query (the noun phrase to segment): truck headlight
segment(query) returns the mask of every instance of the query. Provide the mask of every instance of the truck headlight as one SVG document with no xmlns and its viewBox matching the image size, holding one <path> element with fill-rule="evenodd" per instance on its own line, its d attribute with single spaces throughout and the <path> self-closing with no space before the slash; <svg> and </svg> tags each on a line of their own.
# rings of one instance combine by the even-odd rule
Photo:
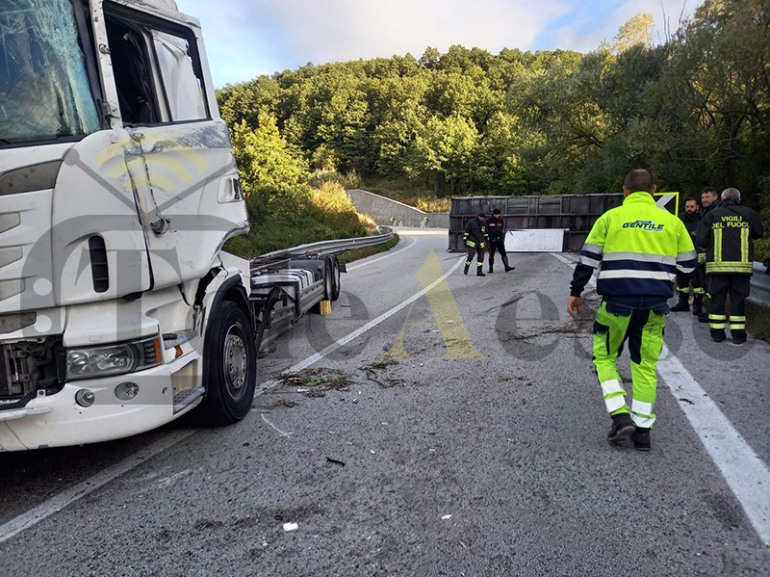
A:
<svg viewBox="0 0 770 577">
<path fill-rule="evenodd" d="M 115 345 L 74 349 L 68 349 L 67 354 L 66 370 L 68 380 L 83 379 L 122 374 L 145 369 L 158 365 L 161 361 L 161 343 L 159 338 L 150 338 Z"/>
</svg>

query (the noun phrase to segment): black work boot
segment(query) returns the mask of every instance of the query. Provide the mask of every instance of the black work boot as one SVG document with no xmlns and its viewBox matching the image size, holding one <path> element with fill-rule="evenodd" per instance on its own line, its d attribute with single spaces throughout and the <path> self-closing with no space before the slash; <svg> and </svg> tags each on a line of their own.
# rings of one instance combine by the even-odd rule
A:
<svg viewBox="0 0 770 577">
<path fill-rule="evenodd" d="M 633 435 L 636 429 L 628 413 L 619 413 L 621 414 L 612 415 L 613 424 L 608 434 L 608 441 L 612 444 L 619 442 Z"/>
<path fill-rule="evenodd" d="M 713 341 L 718 343 L 722 342 L 726 340 L 726 332 L 722 329 L 710 329 L 710 335 Z"/>
<path fill-rule="evenodd" d="M 741 345 L 747 343 L 747 335 L 746 331 L 731 330 L 732 343 L 737 345 Z"/>
<path fill-rule="evenodd" d="M 511 271 L 515 269 L 515 267 L 507 265 L 505 267 L 505 272 L 507 272 Z"/>
<path fill-rule="evenodd" d="M 469 266 L 467 263 L 464 268 L 464 274 L 467 275 L 469 271 Z"/>
<path fill-rule="evenodd" d="M 688 294 L 683 292 L 679 292 L 679 300 L 677 304 L 670 308 L 671 312 L 689 312 L 690 310 L 688 299 Z"/>
<path fill-rule="evenodd" d="M 482 269 L 480 267 L 477 271 L 477 276 L 483 277 L 486 276 Z"/>
<path fill-rule="evenodd" d="M 491 274 L 493 273 L 493 269 L 494 267 L 493 263 L 490 263 L 489 266 L 488 273 Z"/>
<path fill-rule="evenodd" d="M 650 430 L 649 428 L 637 428 L 631 436 L 632 441 L 635 449 L 641 451 L 648 451 L 651 449 Z"/>
</svg>

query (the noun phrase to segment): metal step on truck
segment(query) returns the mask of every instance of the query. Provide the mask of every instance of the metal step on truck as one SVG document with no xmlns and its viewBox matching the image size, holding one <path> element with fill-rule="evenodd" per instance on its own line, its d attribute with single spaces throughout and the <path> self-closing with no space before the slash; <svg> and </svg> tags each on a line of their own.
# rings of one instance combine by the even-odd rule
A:
<svg viewBox="0 0 770 577">
<path fill-rule="evenodd" d="M 364 239 L 318 243 L 246 260 L 221 250 L 227 240 L 250 229 L 227 127 L 220 117 L 198 20 L 178 12 L 173 0 L 7 0 L 0 11 L 0 31 L 3 56 L 0 60 L 0 452 L 90 443 L 124 437 L 156 428 L 195 410 L 206 423 L 225 425 L 243 418 L 250 409 L 255 389 L 258 348 L 311 310 L 337 297 L 340 287 L 338 253 L 349 248 L 384 242 L 393 232 Z"/>
</svg>

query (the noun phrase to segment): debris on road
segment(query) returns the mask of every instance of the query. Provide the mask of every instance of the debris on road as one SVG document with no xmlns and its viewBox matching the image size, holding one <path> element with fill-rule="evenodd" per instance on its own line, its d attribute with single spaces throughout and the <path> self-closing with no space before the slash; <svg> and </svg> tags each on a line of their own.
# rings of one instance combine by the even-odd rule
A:
<svg viewBox="0 0 770 577">
<path fill-rule="evenodd" d="M 340 389 L 349 386 L 347 376 L 341 371 L 335 369 L 325 368 L 315 368 L 311 369 L 306 369 L 293 373 L 282 373 L 276 378 L 283 386 L 290 387 L 294 387 L 317 388 L 321 390 Z"/>
</svg>

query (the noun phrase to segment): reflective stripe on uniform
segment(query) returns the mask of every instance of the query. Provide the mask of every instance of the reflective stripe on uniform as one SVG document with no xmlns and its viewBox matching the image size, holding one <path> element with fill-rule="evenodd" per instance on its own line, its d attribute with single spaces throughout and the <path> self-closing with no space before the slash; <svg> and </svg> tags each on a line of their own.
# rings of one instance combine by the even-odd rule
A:
<svg viewBox="0 0 770 577">
<path fill-rule="evenodd" d="M 612 379 L 600 383 L 602 389 L 604 401 L 608 412 L 611 413 L 626 406 L 625 399 L 625 395 L 626 393 L 621 384 L 617 379 Z"/>
<path fill-rule="evenodd" d="M 604 397 L 605 404 L 607 411 L 611 414 L 620 409 L 626 407 L 625 399 L 625 395 L 618 395 L 611 397 Z"/>
<path fill-rule="evenodd" d="M 732 262 L 734 261 L 720 262 L 715 261 L 706 263 L 706 270 L 707 274 L 720 273 L 728 273 L 751 274 L 753 271 L 751 262 Z"/>
<path fill-rule="evenodd" d="M 637 427 L 644 428 L 651 428 L 656 420 L 656 416 L 653 412 L 653 403 L 646 402 L 634 399 L 632 402 L 631 413 L 632 420 Z"/>
<path fill-rule="evenodd" d="M 603 247 L 597 244 L 585 243 L 582 248 L 581 252 L 588 252 L 600 257 L 603 253 Z"/>
<path fill-rule="evenodd" d="M 648 262 L 663 263 L 672 266 L 676 265 L 677 258 L 675 257 L 656 254 L 641 253 L 635 252 L 616 252 L 606 254 L 603 258 L 604 262 L 609 262 L 619 260 L 628 260 L 640 262 Z"/>
<path fill-rule="evenodd" d="M 747 228 L 741 228 L 740 235 L 741 233 L 741 263 L 744 264 L 748 263 L 749 267 L 753 266 L 749 259 L 750 247 L 750 230 Z"/>
<path fill-rule="evenodd" d="M 649 417 L 653 416 L 652 409 L 653 411 L 653 405 L 654 404 L 637 400 L 633 400 L 631 409 L 633 413 L 645 417 Z"/>
<path fill-rule="evenodd" d="M 707 263 L 707 272 L 708 270 L 708 265 L 710 264 L 721 263 L 722 259 L 722 239 L 723 233 L 722 229 L 713 229 L 714 255 L 714 259 L 713 263 Z"/>
<path fill-rule="evenodd" d="M 637 427 L 642 428 L 648 428 L 648 429 L 652 427 L 656 419 L 654 415 L 649 417 L 644 417 L 633 412 L 631 416 L 633 422 Z"/>
<path fill-rule="evenodd" d="M 719 330 L 725 329 L 727 319 L 726 315 L 712 314 L 708 315 L 710 329 Z"/>
<path fill-rule="evenodd" d="M 621 270 L 605 270 L 601 269 L 597 278 L 604 280 L 609 279 L 622 279 L 626 278 L 647 279 L 673 281 L 676 275 L 672 272 L 636 270 L 625 269 Z"/>
<path fill-rule="evenodd" d="M 593 258 L 591 258 L 581 254 L 580 257 L 580 263 L 595 269 L 600 266 L 601 261 Z"/>
<path fill-rule="evenodd" d="M 604 397 L 614 395 L 620 393 L 625 395 L 625 391 L 620 382 L 616 379 L 612 379 L 600 383 Z"/>
</svg>

